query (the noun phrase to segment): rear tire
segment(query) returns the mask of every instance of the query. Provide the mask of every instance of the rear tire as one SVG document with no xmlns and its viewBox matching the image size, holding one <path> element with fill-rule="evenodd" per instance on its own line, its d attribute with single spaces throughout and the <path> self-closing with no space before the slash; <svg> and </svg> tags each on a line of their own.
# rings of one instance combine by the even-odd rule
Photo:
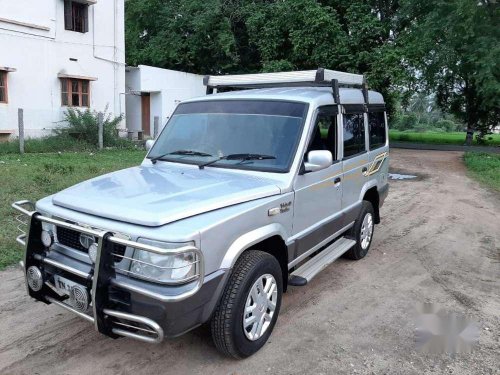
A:
<svg viewBox="0 0 500 375">
<path fill-rule="evenodd" d="M 365 257 L 372 243 L 374 232 L 374 210 L 372 204 L 368 201 L 363 201 L 361 210 L 357 219 L 356 220 L 354 225 L 349 234 L 356 240 L 356 244 L 345 254 L 346 257 L 353 260 L 359 260 Z"/>
<path fill-rule="evenodd" d="M 254 250 L 250 250 L 243 253 L 236 263 L 231 274 L 220 301 L 211 320 L 211 331 L 213 340 L 218 350 L 225 355 L 240 359 L 248 357 L 258 351 L 267 342 L 277 320 L 281 304 L 283 286 L 281 268 L 276 258 L 265 252 Z"/>
</svg>

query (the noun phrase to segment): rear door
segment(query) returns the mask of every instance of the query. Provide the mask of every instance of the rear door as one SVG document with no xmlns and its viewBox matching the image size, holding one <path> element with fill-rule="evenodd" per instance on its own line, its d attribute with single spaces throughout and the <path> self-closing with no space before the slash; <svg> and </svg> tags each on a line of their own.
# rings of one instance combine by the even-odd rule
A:
<svg viewBox="0 0 500 375">
<path fill-rule="evenodd" d="M 344 112 L 341 117 L 342 121 L 343 145 L 342 172 L 343 172 L 342 205 L 342 209 L 344 213 L 344 225 L 348 225 L 356 219 L 360 206 L 360 196 L 363 186 L 367 180 L 366 173 L 370 163 L 368 151 L 366 143 L 366 118 L 364 105 L 344 105 Z"/>
<path fill-rule="evenodd" d="M 314 150 L 328 150 L 332 152 L 333 164 L 328 168 L 318 171 L 299 174 L 296 179 L 295 190 L 293 233 L 296 238 L 296 246 L 295 257 L 299 256 L 316 245 L 328 238 L 341 228 L 342 222 L 341 206 L 342 188 L 341 180 L 342 168 L 338 155 L 338 149 L 339 127 L 337 121 L 337 115 L 338 111 L 336 106 L 321 107 L 317 112 L 316 119 L 311 134 L 308 148 L 303 160 L 307 160 L 307 152 Z"/>
</svg>

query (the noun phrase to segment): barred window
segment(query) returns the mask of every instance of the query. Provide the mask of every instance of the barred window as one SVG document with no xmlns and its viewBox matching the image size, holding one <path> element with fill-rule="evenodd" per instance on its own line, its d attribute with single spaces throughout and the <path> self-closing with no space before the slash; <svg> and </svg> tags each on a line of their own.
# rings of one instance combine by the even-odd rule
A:
<svg viewBox="0 0 500 375">
<path fill-rule="evenodd" d="M 64 106 L 71 106 L 90 107 L 90 84 L 89 80 L 69 78 L 62 78 L 61 81 L 61 104 Z"/>
<path fill-rule="evenodd" d="M 7 72 L 4 71 L 0 71 L 0 103 L 6 103 L 8 102 L 7 89 Z"/>
<path fill-rule="evenodd" d="M 67 30 L 84 33 L 88 32 L 88 5 L 78 2 L 70 0 L 64 0 L 64 11 L 65 29 Z"/>
</svg>

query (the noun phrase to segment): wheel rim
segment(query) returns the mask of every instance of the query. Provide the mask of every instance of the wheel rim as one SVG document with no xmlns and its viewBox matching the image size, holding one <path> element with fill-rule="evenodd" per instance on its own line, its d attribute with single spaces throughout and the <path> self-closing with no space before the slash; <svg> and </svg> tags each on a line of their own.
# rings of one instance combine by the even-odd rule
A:
<svg viewBox="0 0 500 375">
<path fill-rule="evenodd" d="M 262 337 L 269 327 L 275 312 L 278 295 L 277 288 L 277 284 L 275 278 L 270 274 L 266 274 L 259 277 L 254 283 L 250 289 L 246 302 L 243 319 L 243 329 L 247 338 L 252 341 L 254 341 Z"/>
<path fill-rule="evenodd" d="M 371 213 L 367 213 L 364 217 L 361 228 L 360 237 L 360 241 L 362 249 L 365 250 L 369 247 L 372 238 L 373 232 L 373 218 Z"/>
</svg>

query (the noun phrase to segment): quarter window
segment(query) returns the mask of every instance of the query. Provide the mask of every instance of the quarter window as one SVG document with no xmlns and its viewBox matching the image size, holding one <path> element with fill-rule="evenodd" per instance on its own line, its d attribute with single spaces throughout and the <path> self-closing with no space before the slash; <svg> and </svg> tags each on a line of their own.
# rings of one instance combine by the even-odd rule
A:
<svg viewBox="0 0 500 375">
<path fill-rule="evenodd" d="M 88 5 L 78 2 L 70 0 L 64 0 L 65 29 L 67 30 L 84 33 L 88 32 Z"/>
<path fill-rule="evenodd" d="M 89 101 L 90 91 L 90 84 L 88 80 L 68 78 L 63 78 L 65 79 L 61 79 L 61 102 L 63 106 L 72 106 L 89 107 L 90 99 Z"/>
<path fill-rule="evenodd" d="M 368 113 L 369 135 L 369 148 L 372 150 L 384 146 L 386 143 L 386 138 L 385 117 L 384 112 L 374 112 Z"/>
<path fill-rule="evenodd" d="M 366 151 L 365 142 L 365 136 L 364 117 L 363 113 L 355 113 L 353 114 L 345 114 L 343 117 L 343 132 L 344 158 L 361 153 Z"/>
<path fill-rule="evenodd" d="M 8 99 L 7 94 L 7 73 L 4 71 L 0 71 L 0 103 L 7 103 Z"/>
</svg>

